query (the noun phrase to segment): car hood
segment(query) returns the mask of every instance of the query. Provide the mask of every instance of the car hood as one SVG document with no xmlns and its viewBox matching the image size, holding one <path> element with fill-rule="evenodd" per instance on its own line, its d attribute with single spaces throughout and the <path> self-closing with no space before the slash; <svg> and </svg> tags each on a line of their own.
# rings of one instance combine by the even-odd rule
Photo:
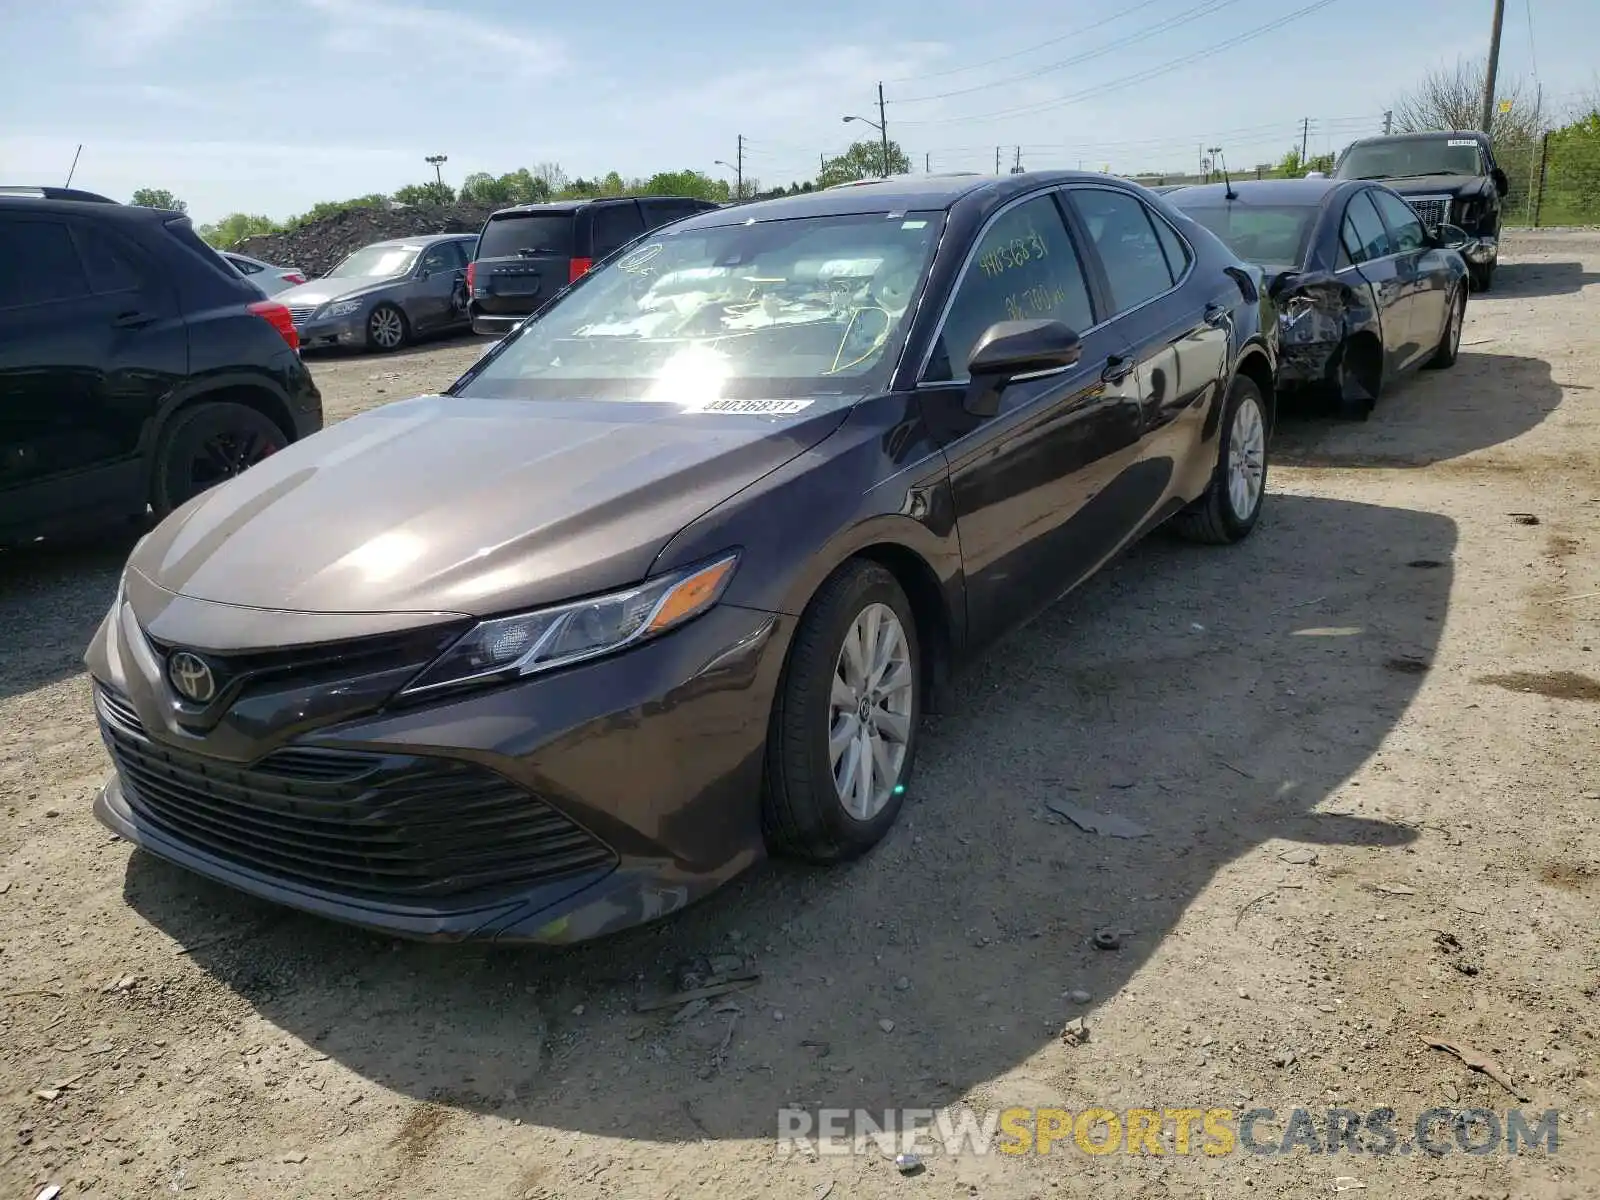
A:
<svg viewBox="0 0 1600 1200">
<path fill-rule="evenodd" d="M 295 443 L 174 512 L 135 548 L 128 568 L 163 591 L 235 606 L 320 613 L 450 612 L 483 617 L 629 585 L 643 578 L 665 544 L 685 526 L 756 480 L 819 443 L 843 421 L 849 407 L 813 408 L 780 417 L 687 412 L 674 405 L 596 401 L 535 401 L 426 396 L 370 411 Z"/>
<path fill-rule="evenodd" d="M 312 281 L 286 289 L 276 294 L 274 300 L 289 306 L 307 306 L 324 304 L 334 300 L 351 298 L 382 290 L 404 281 L 405 277 L 385 278 L 352 277 L 348 278 L 326 278 Z"/>
<path fill-rule="evenodd" d="M 1487 178 L 1476 176 L 1448 176 L 1434 175 L 1391 179 L 1383 181 L 1387 186 L 1403 195 L 1456 194 L 1481 191 L 1488 182 Z"/>
</svg>

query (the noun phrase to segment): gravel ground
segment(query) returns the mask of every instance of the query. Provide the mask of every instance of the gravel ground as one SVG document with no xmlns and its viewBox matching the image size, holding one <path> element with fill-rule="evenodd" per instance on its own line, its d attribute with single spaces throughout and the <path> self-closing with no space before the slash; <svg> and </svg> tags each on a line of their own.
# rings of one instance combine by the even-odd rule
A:
<svg viewBox="0 0 1600 1200">
<path fill-rule="evenodd" d="M 1596 1131 L 1600 865 L 1600 559 L 1600 234 L 1520 236 L 1491 294 L 1471 303 L 1461 362 L 1398 388 L 1365 426 L 1295 415 L 1280 430 L 1266 517 L 1248 544 L 1219 552 L 1152 538 L 988 657 L 926 733 L 915 792 L 889 841 L 865 861 L 828 872 L 767 865 L 673 921 L 559 954 L 398 944 L 255 903 L 130 850 L 92 821 L 89 798 L 106 770 L 79 656 L 111 595 L 123 545 L 0 558 L 0 808 L 0 1191 L 19 1197 L 56 1182 L 65 1196 L 492 1197 L 1308 1197 L 1364 1187 L 1366 1197 L 1591 1197 L 1600 1192 Z M 787 1103 L 847 1107 L 1273 1108 L 1256 1141 L 1280 1140 L 1292 1108 L 1395 1108 L 1402 1143 L 1422 1110 L 1518 1106 L 1561 1110 L 1558 1151 L 1474 1154 L 1445 1154 L 1198 1153 L 1088 1155 L 1068 1139 L 1047 1155 L 933 1155 L 907 1177 L 877 1148 L 849 1157 L 775 1151 L 778 1107 Z M 331 419 L 451 381 L 483 346 L 463 339 L 394 356 L 313 359 Z M 734 999 L 678 1015 L 634 1013 L 635 995 L 671 988 L 686 960 L 735 955 L 761 979 Z M 1097 836 L 1058 819 L 1052 801 L 1123 814 L 1150 831 L 1133 840 Z M 1426 1041 L 1492 1057 L 1509 1088 Z M 1119 931 L 1120 949 L 1094 949 L 1098 929 Z M 1080 1016 L 1088 1040 L 1060 1036 Z"/>
</svg>

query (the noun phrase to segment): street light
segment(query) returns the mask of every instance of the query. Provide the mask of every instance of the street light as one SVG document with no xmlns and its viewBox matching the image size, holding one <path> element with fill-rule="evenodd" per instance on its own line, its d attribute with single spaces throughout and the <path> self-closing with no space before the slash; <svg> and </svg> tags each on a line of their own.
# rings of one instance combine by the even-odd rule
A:
<svg viewBox="0 0 1600 1200">
<path fill-rule="evenodd" d="M 440 154 L 434 155 L 426 156 L 424 161 L 435 167 L 436 173 L 436 181 L 442 189 L 442 176 L 441 165 L 449 160 L 447 155 Z"/>
<path fill-rule="evenodd" d="M 881 144 L 881 161 L 882 177 L 887 178 L 889 174 L 888 167 L 889 156 L 886 129 L 886 122 L 876 122 L 860 116 L 847 115 L 842 118 L 844 123 L 858 121 L 867 124 L 880 134 Z"/>
<path fill-rule="evenodd" d="M 742 200 L 742 169 L 734 164 L 730 163 L 725 160 L 714 160 L 713 165 L 717 165 L 722 166 L 734 172 L 736 177 L 735 200 Z"/>
</svg>

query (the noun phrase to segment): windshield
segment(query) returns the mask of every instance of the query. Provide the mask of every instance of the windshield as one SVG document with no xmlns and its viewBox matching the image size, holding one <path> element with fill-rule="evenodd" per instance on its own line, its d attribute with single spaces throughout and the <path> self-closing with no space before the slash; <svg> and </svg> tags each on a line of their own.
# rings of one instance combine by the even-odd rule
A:
<svg viewBox="0 0 1600 1200">
<path fill-rule="evenodd" d="M 479 259 L 510 257 L 522 254 L 550 254 L 570 256 L 573 252 L 573 235 L 574 217 L 572 213 L 545 214 L 503 214 L 492 217 L 482 233 L 478 249 Z"/>
<path fill-rule="evenodd" d="M 1317 211 L 1315 207 L 1291 206 L 1246 206 L 1231 204 L 1198 208 L 1180 204 L 1181 208 L 1193 219 L 1216 235 L 1240 258 L 1262 265 L 1297 265 L 1301 262 L 1305 240 Z"/>
<path fill-rule="evenodd" d="M 370 246 L 354 252 L 341 262 L 329 273 L 329 277 L 390 277 L 408 273 L 418 257 L 418 250 L 414 247 Z"/>
<path fill-rule="evenodd" d="M 865 394 L 892 362 L 943 224 L 943 212 L 898 212 L 754 222 L 699 229 L 662 229 L 646 236 L 619 258 L 592 274 L 538 317 L 522 326 L 456 385 L 455 394 L 528 398 L 617 398 L 703 406 L 727 397 L 789 398 Z"/>
<path fill-rule="evenodd" d="M 1456 175 L 1473 176 L 1482 174 L 1479 145 L 1474 138 L 1441 138 L 1435 139 L 1411 139 L 1354 146 L 1335 170 L 1336 178 L 1355 179 L 1399 178 L 1432 175 Z"/>
</svg>

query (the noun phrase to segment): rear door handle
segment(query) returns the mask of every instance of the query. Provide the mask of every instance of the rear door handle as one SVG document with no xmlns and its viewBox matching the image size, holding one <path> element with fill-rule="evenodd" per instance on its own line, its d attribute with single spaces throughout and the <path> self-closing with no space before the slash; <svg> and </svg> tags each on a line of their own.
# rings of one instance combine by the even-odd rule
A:
<svg viewBox="0 0 1600 1200">
<path fill-rule="evenodd" d="M 1219 302 L 1211 302 L 1206 305 L 1204 311 L 1204 319 L 1207 324 L 1217 326 L 1224 324 L 1228 319 L 1230 312 L 1228 306 Z"/>
<path fill-rule="evenodd" d="M 156 319 L 155 315 L 146 312 L 134 310 L 120 313 L 113 319 L 112 323 L 115 328 L 137 328 L 153 323 Z"/>
<path fill-rule="evenodd" d="M 1121 384 L 1132 374 L 1134 367 L 1134 362 L 1132 358 L 1115 355 L 1111 355 L 1107 358 L 1107 363 L 1102 373 L 1102 381 L 1111 384 Z"/>
</svg>

